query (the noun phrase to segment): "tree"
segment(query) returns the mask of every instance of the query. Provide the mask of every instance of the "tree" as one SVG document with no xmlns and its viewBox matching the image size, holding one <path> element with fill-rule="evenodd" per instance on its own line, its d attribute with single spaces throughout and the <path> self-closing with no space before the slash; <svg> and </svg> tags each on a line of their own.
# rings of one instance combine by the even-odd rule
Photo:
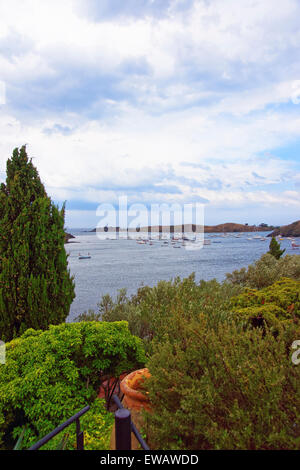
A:
<svg viewBox="0 0 300 470">
<path fill-rule="evenodd" d="M 103 377 L 118 377 L 121 373 L 144 367 L 146 359 L 141 340 L 130 333 L 126 322 L 104 323 L 104 322 L 66 323 L 50 327 L 45 331 L 28 330 L 19 338 L 6 343 L 6 365 L 0 368 L 0 449 L 11 449 L 17 438 L 25 427 L 25 434 L 22 447 L 27 448 L 88 404 L 92 407 L 87 416 L 93 426 L 82 426 L 89 433 L 85 437 L 86 444 L 92 438 L 94 445 L 97 445 L 95 438 L 98 438 L 98 446 L 110 439 L 100 433 L 111 432 L 104 423 L 106 413 L 103 408 L 95 403 Z M 68 430 L 72 442 L 75 428 L 71 426 Z M 61 434 L 57 443 L 50 442 L 50 448 L 55 449 L 62 436 Z M 99 421 L 95 423 L 95 414 L 98 410 Z"/>
<path fill-rule="evenodd" d="M 277 259 L 278 259 L 282 256 L 285 251 L 285 249 L 281 250 L 281 246 L 279 242 L 278 243 L 275 237 L 272 237 L 272 239 L 269 246 L 269 251 L 268 253 L 275 257 Z"/>
<path fill-rule="evenodd" d="M 64 224 L 65 206 L 60 209 L 48 197 L 37 170 L 28 158 L 25 145 L 20 150 L 16 148 L 13 152 L 12 158 L 7 160 L 7 173 L 6 184 L 2 183 L 0 187 L 0 339 L 7 341 L 22 334 L 28 328 L 40 329 L 44 330 L 51 324 L 58 324 L 64 322 L 69 312 L 70 306 L 75 296 L 74 289 L 74 283 L 67 266 L 67 257 L 64 246 L 65 240 Z"/>
</svg>

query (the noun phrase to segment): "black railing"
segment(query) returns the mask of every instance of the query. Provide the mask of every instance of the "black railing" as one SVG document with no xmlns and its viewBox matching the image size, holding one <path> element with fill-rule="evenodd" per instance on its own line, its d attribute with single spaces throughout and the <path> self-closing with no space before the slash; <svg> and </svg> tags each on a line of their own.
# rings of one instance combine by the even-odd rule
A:
<svg viewBox="0 0 300 470">
<path fill-rule="evenodd" d="M 131 432 L 133 433 L 141 446 L 143 450 L 151 450 L 147 444 L 141 436 L 134 424 L 131 420 L 131 416 L 130 411 L 123 407 L 123 406 L 119 399 L 116 395 L 113 395 L 113 399 L 118 408 L 118 409 L 115 413 L 115 428 L 116 446 L 116 450 L 131 450 Z"/>
<path fill-rule="evenodd" d="M 73 423 L 76 422 L 76 445 L 77 450 L 84 450 L 84 436 L 83 431 L 80 430 L 80 417 L 84 415 L 90 408 L 90 406 L 87 406 L 80 411 L 69 419 L 63 423 L 50 433 L 44 437 L 35 444 L 28 449 L 31 450 L 37 450 Z"/>
</svg>

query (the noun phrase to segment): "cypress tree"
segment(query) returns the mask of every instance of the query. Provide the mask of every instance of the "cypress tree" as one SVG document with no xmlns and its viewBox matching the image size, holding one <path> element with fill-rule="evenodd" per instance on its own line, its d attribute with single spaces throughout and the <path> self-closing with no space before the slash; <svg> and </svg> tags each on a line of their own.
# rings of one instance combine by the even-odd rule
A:
<svg viewBox="0 0 300 470">
<path fill-rule="evenodd" d="M 285 251 L 285 249 L 281 250 L 281 246 L 279 242 L 278 243 L 275 237 L 272 237 L 269 247 L 269 251 L 268 253 L 272 255 L 277 259 L 278 259 L 282 256 Z"/>
<path fill-rule="evenodd" d="M 70 306 L 75 296 L 73 279 L 70 275 L 67 264 L 67 257 L 64 246 L 65 238 L 64 224 L 65 206 L 60 209 L 54 205 L 44 188 L 36 168 L 28 158 L 25 146 L 14 149 L 12 158 L 7 160 L 7 173 L 6 184 L 2 183 L 0 187 L 0 340 L 8 341 L 22 334 L 28 328 L 40 329 L 44 330 L 51 324 L 58 324 L 64 322 L 69 312 Z"/>
</svg>

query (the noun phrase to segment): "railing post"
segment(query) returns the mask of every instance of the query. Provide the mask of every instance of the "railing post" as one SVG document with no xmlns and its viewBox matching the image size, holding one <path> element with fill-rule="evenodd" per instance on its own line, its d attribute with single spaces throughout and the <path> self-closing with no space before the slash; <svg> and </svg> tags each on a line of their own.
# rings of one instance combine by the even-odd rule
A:
<svg viewBox="0 0 300 470">
<path fill-rule="evenodd" d="M 83 431 L 80 431 L 80 418 L 76 419 L 76 436 L 77 446 L 77 450 L 84 450 L 84 436 Z"/>
<path fill-rule="evenodd" d="M 124 408 L 122 409 L 118 409 L 115 413 L 115 430 L 116 450 L 131 450 L 131 415 L 129 410 Z"/>
</svg>

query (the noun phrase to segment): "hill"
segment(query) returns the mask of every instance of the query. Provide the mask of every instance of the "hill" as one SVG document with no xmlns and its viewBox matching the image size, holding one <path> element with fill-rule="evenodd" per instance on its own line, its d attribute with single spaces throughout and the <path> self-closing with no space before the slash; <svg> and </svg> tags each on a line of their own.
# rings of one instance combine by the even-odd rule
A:
<svg viewBox="0 0 300 470">
<path fill-rule="evenodd" d="M 275 229 L 272 233 L 267 236 L 269 237 L 281 235 L 283 237 L 300 237 L 300 220 L 297 221 L 292 223 Z"/>
<path fill-rule="evenodd" d="M 209 233 L 240 232 L 249 232 L 266 231 L 270 231 L 275 228 L 272 226 L 253 226 L 241 224 L 233 223 L 226 223 L 217 225 L 213 226 L 204 226 L 204 233 Z M 182 232 L 182 225 L 176 225 L 174 226 L 157 226 L 136 228 L 129 228 L 127 232 L 150 232 L 155 233 Z M 203 227 L 199 225 L 185 224 L 185 232 L 200 232 L 203 228 Z M 118 227 L 117 228 L 111 227 L 106 227 L 104 228 L 100 228 L 94 229 L 90 232 L 118 232 L 123 230 Z"/>
<path fill-rule="evenodd" d="M 273 230 L 274 227 L 262 226 L 264 227 L 257 226 L 253 226 L 241 224 L 233 223 L 223 223 L 225 224 L 221 224 L 213 226 L 205 226 L 204 229 L 205 233 L 224 232 L 247 232 L 266 231 Z"/>
</svg>

